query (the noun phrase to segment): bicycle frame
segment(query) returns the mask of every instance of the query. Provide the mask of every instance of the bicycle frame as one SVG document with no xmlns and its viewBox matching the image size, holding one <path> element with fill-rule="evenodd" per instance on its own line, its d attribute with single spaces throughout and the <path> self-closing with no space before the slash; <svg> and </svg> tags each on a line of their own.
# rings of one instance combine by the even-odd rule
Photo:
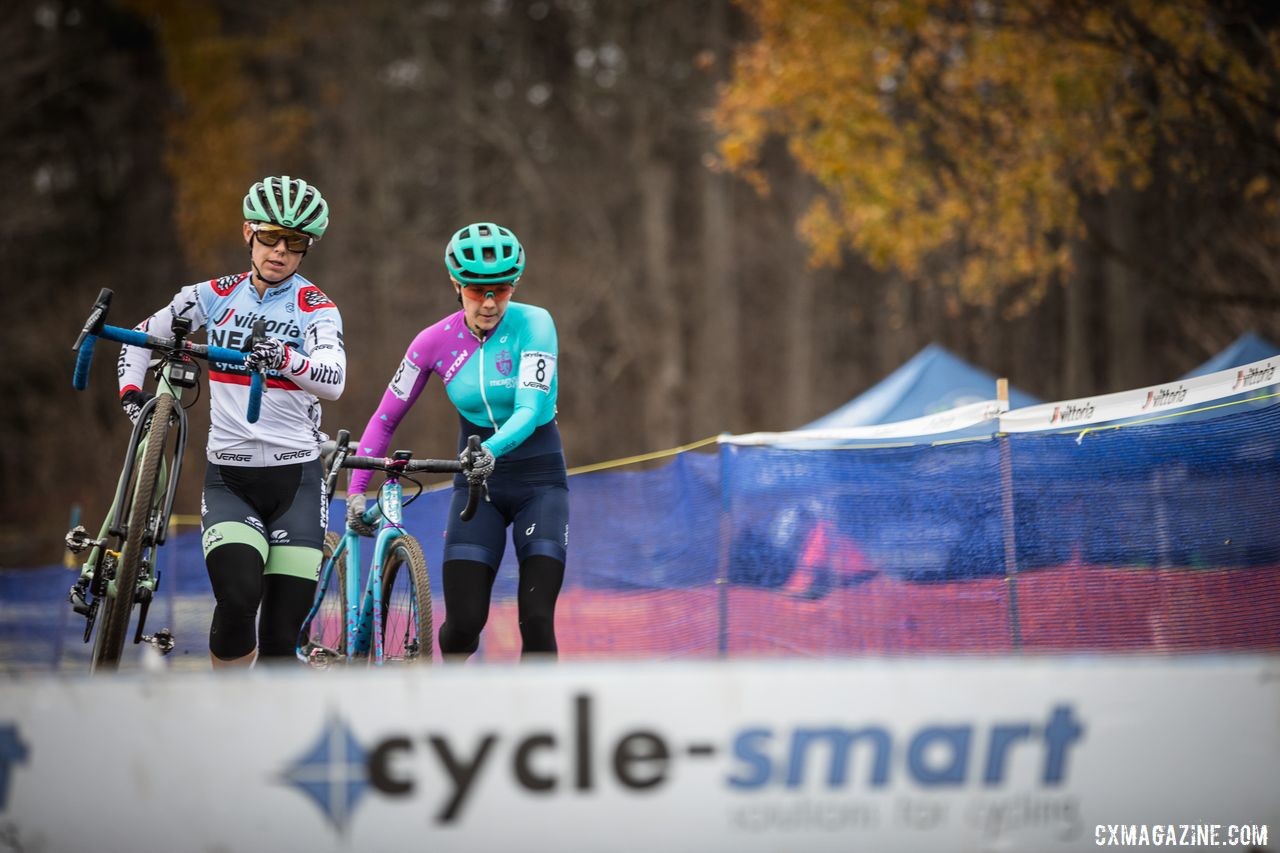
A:
<svg viewBox="0 0 1280 853">
<path fill-rule="evenodd" d="M 383 612 L 384 580 L 394 586 L 399 569 L 407 572 L 411 590 L 417 591 L 409 598 L 413 624 L 427 635 L 416 638 L 425 645 L 429 660 L 433 646 L 430 625 L 430 590 L 425 558 L 417 541 L 403 529 L 403 518 L 401 477 L 416 472 L 457 473 L 469 470 L 462 460 L 411 459 L 409 451 L 397 451 L 392 459 L 355 456 L 348 453 L 349 432 L 340 430 L 325 480 L 325 494 L 331 499 L 341 467 L 383 471 L 387 475 L 379 490 L 378 503 L 364 514 L 365 525 L 377 525 L 369 571 L 362 587 L 360 573 L 360 534 L 347 527 L 320 568 L 315 599 L 300 629 L 295 652 L 301 661 L 317 666 L 326 666 L 331 658 L 345 657 L 347 664 L 358 658 L 371 658 L 376 666 L 386 661 L 384 645 L 385 623 L 390 615 Z M 326 622 L 316 626 L 336 570 L 344 558 L 346 567 L 341 601 L 342 654 L 325 644 L 338 641 L 329 638 Z M 483 479 L 469 483 L 467 504 L 459 516 L 464 522 L 473 518 L 484 489 Z M 399 538 L 406 538 L 404 559 L 392 573 L 385 574 L 390 556 L 395 553 Z M 480 450 L 480 438 L 473 435 L 467 439 L 468 458 L 473 461 Z M 326 544 L 334 542 L 331 534 L 326 534 Z"/>
<path fill-rule="evenodd" d="M 154 559 L 155 549 L 164 544 L 176 495 L 178 478 L 169 476 L 170 470 L 180 471 L 185 450 L 187 430 L 187 414 L 180 404 L 183 389 L 170 383 L 167 376 L 162 375 L 157 388 L 158 394 L 144 406 L 132 432 L 112 504 L 103 522 L 98 538 L 81 570 L 80 578 L 98 597 L 118 598 L 119 594 L 114 578 L 107 580 L 105 589 L 101 582 L 105 577 L 98 574 L 98 565 L 106 552 L 118 560 L 119 550 L 111 551 L 103 546 L 109 537 L 114 537 L 122 543 L 126 533 L 125 508 L 131 504 L 133 497 L 125 494 L 136 466 L 144 454 L 152 438 L 150 430 L 143 428 L 161 396 L 170 396 L 175 400 L 176 426 L 176 445 L 171 461 L 167 454 L 163 459 L 157 490 L 153 498 L 144 539 L 148 544 L 140 568 L 137 588 L 141 591 L 143 608 L 140 613 L 134 643 L 140 642 L 150 601 L 159 588 L 161 569 Z M 84 641 L 88 641 L 95 624 L 97 604 L 95 599 L 85 630 Z"/>
<path fill-rule="evenodd" d="M 94 667 L 117 667 L 135 603 L 141 604 L 132 643 L 149 642 L 164 654 L 174 649 L 173 635 L 166 629 L 148 637 L 143 632 L 150 605 L 159 587 L 161 572 L 156 556 L 166 539 L 187 442 L 188 419 L 181 402 L 184 388 L 196 387 L 199 375 L 192 358 L 210 358 L 235 364 L 244 363 L 242 352 L 188 342 L 191 322 L 174 320 L 173 338 L 153 337 L 143 332 L 105 325 L 113 292 L 103 288 L 73 348 L 78 354 L 72 384 L 78 391 L 86 389 L 97 339 L 160 350 L 160 364 L 152 371 L 157 381 L 156 394 L 143 405 L 134 423 L 112 503 L 96 539 L 91 539 L 83 526 L 75 526 L 64 539 L 72 553 L 91 550 L 68 596 L 75 612 L 87 617 L 83 641 L 87 643 L 96 627 L 99 633 L 93 652 Z M 253 373 L 247 416 L 250 423 L 257 420 L 264 381 L 261 372 Z M 102 602 L 109 602 L 105 624 L 98 625 Z M 255 339 L 264 334 L 260 321 L 253 326 Z M 118 549 L 109 547 L 114 537 Z"/>
<path fill-rule="evenodd" d="M 368 657 L 372 642 L 374 665 L 381 665 L 384 661 L 382 594 L 382 566 L 393 541 L 403 535 L 402 490 L 397 476 L 390 475 L 381 486 L 379 493 L 379 506 L 369 511 L 376 514 L 381 507 L 382 521 L 375 538 L 369 573 L 362 591 L 360 581 L 360 535 L 347 528 L 334 552 L 322 567 L 319 589 L 324 590 L 339 558 L 345 553 L 348 557 L 344 596 L 344 629 L 346 661 Z M 324 597 L 318 596 L 304 624 L 308 626 L 319 610 Z"/>
</svg>

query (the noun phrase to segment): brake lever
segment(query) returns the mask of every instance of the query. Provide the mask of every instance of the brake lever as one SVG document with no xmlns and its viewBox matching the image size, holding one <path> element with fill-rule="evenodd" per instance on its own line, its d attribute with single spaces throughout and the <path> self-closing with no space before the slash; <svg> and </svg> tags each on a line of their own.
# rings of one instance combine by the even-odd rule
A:
<svg viewBox="0 0 1280 853">
<path fill-rule="evenodd" d="M 86 337 L 98 334 L 104 325 L 113 295 L 113 291 L 107 288 L 102 288 L 95 302 L 92 310 L 72 349 L 78 352 Z"/>
</svg>

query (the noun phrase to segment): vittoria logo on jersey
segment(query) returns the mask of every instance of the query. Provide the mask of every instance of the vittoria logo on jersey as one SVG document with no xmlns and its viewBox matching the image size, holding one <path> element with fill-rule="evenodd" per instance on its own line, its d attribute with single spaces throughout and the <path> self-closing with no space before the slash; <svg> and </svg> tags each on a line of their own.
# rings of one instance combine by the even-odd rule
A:
<svg viewBox="0 0 1280 853">
<path fill-rule="evenodd" d="M 510 354 L 508 350 L 504 349 L 497 355 L 496 365 L 498 372 L 503 376 L 508 376 L 511 372 L 513 366 L 513 362 Z"/>
<path fill-rule="evenodd" d="M 240 274 L 224 276 L 210 281 L 211 287 L 218 296 L 224 297 L 230 294 L 244 279 L 248 277 L 249 273 L 245 272 Z"/>
<path fill-rule="evenodd" d="M 313 285 L 309 285 L 300 289 L 298 293 L 298 307 L 305 312 L 309 312 L 328 307 L 335 307 L 333 302 L 317 287 Z"/>
</svg>

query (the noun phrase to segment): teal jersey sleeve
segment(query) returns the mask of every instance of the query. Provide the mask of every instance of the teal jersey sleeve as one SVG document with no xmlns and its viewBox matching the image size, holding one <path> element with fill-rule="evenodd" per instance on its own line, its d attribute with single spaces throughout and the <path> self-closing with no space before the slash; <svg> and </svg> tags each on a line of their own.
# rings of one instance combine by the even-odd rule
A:
<svg viewBox="0 0 1280 853">
<path fill-rule="evenodd" d="M 497 426 L 497 432 L 483 443 L 498 458 L 526 441 L 536 428 L 552 420 L 555 415 L 558 386 L 557 370 L 558 352 L 557 333 L 550 313 L 538 307 L 514 303 L 509 310 L 518 308 L 519 329 L 510 330 L 517 335 L 517 346 L 512 356 L 515 379 L 509 413 Z M 490 339 L 503 340 L 502 325 L 490 335 Z"/>
<path fill-rule="evenodd" d="M 441 377 L 449 398 L 463 419 L 490 436 L 483 443 L 498 458 L 521 447 L 537 430 L 555 419 L 558 388 L 557 371 L 558 347 L 557 332 L 549 311 L 535 306 L 512 302 L 500 323 L 483 339 L 468 330 L 463 312 L 459 310 L 420 332 L 413 340 L 360 441 L 361 454 L 378 455 L 388 447 L 394 430 L 420 393 L 431 372 Z M 362 487 L 368 478 L 358 471 L 351 482 Z M 541 445 L 523 451 L 545 452 Z M 557 432 L 554 449 L 559 449 Z"/>
</svg>

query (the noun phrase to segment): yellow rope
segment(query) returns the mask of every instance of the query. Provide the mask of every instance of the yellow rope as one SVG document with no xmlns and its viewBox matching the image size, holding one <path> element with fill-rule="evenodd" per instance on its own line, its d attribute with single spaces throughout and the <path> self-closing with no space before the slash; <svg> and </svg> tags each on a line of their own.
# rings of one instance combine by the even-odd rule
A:
<svg viewBox="0 0 1280 853">
<path fill-rule="evenodd" d="M 665 450 L 573 468 L 566 471 L 570 475 L 594 472 L 672 456 L 708 445 L 718 440 L 719 436 L 713 436 L 695 442 L 671 449 Z M 192 526 L 199 525 L 201 521 L 200 516 L 172 514 L 169 523 L 171 531 L 183 526 Z M 448 481 L 424 489 L 424 491 L 435 491 L 452 487 L 452 482 Z M 335 496 L 345 497 L 345 492 L 336 492 Z"/>
<path fill-rule="evenodd" d="M 700 448 L 718 441 L 720 436 L 716 435 L 674 448 L 571 468 L 567 471 L 568 475 L 591 473 L 669 457 Z M 1280 396 L 1279 392 L 1271 394 L 1205 407 L 1184 412 L 1169 413 L 1123 424 L 1099 427 L 1087 427 L 1079 433 L 1078 442 L 1089 432 L 1141 425 L 1159 420 L 1183 416 L 1272 398 Z M 175 529 L 184 525 L 200 525 L 200 516 L 173 514 L 170 519 L 170 528 Z M 931 442 L 935 445 L 947 444 L 975 440 L 971 437 Z M 429 488 L 424 491 L 434 491 L 451 487 L 451 482 L 445 482 Z M 899 445 L 868 444 L 865 448 L 893 446 L 912 446 L 908 444 Z M 1068 435 L 1072 431 L 1062 431 Z M 845 446 L 837 449 L 850 449 Z"/>
<path fill-rule="evenodd" d="M 569 469 L 567 473 L 571 475 L 594 472 L 644 462 L 676 455 L 711 444 L 719 439 L 717 435 L 675 448 L 625 458 L 587 465 Z"/>
<path fill-rule="evenodd" d="M 1280 392 L 1278 392 L 1235 401 L 1227 402 L 1185 411 L 1168 413 L 1119 424 L 1091 427 L 1087 427 L 1081 430 L 1077 438 L 1077 443 L 1082 442 L 1084 437 L 1091 432 L 1100 432 L 1106 430 L 1113 430 L 1143 425 L 1166 419 L 1177 418 L 1228 407 L 1251 403 L 1272 398 L 1280 397 Z M 1072 431 L 1064 431 L 1068 434 Z"/>
</svg>

